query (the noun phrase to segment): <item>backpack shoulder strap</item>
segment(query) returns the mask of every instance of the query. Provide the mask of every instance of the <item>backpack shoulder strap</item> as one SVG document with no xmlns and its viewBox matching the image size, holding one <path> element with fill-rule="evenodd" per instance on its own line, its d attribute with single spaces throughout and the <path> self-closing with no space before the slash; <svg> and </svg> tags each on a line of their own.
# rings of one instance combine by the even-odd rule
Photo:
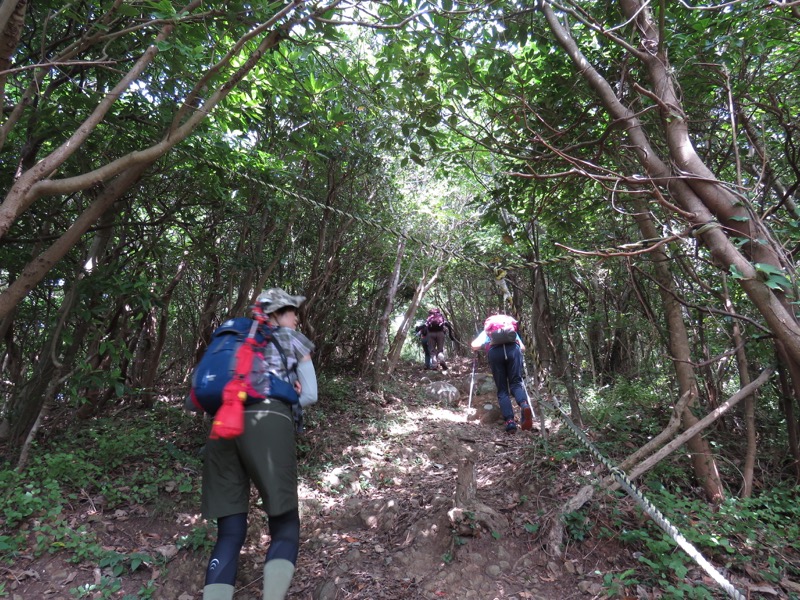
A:
<svg viewBox="0 0 800 600">
<path fill-rule="evenodd" d="M 288 366 L 288 362 L 284 351 L 273 334 L 275 328 L 265 324 L 261 326 L 260 331 L 267 343 L 272 343 L 277 350 L 283 363 L 286 374 L 291 380 L 291 375 Z"/>
</svg>

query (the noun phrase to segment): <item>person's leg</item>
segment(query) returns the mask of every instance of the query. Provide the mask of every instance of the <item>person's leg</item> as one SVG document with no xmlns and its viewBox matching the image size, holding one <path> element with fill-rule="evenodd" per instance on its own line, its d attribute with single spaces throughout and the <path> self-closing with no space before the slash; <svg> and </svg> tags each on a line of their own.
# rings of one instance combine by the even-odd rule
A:
<svg viewBox="0 0 800 600">
<path fill-rule="evenodd" d="M 509 386 L 514 397 L 521 410 L 521 429 L 530 431 L 533 427 L 533 413 L 526 390 L 524 380 L 523 357 L 520 349 L 515 344 L 514 351 L 508 353 L 508 366 Z"/>
<path fill-rule="evenodd" d="M 431 364 L 431 354 L 428 339 L 424 338 L 422 342 L 423 352 L 424 350 L 425 368 L 430 370 Z"/>
<path fill-rule="evenodd" d="M 245 412 L 248 426 L 244 439 L 240 438 L 240 450 L 249 475 L 261 495 L 263 507 L 269 516 L 271 541 L 264 567 L 263 598 L 267 600 L 283 600 L 291 583 L 299 546 L 299 520 L 297 486 L 297 460 L 295 450 L 295 433 L 289 406 L 281 402 L 269 400 L 249 407 Z"/>
<path fill-rule="evenodd" d="M 250 482 L 238 457 L 235 440 L 209 440 L 206 446 L 203 468 L 202 495 L 202 513 L 206 519 L 218 521 L 218 538 L 207 568 L 203 593 L 203 600 L 229 600 L 233 598 L 238 558 L 246 534 L 247 512 L 249 505 Z"/>
<path fill-rule="evenodd" d="M 245 435 L 237 438 L 241 456 L 250 479 L 258 490 L 264 511 L 269 515 L 281 515 L 298 508 L 297 481 L 297 463 L 295 429 L 290 406 L 282 401 L 269 399 L 261 403 L 248 406 L 245 411 L 246 427 Z"/>
<path fill-rule="evenodd" d="M 508 358 L 507 363 L 507 371 L 510 390 L 519 406 L 522 407 L 528 404 L 528 399 L 523 380 L 523 374 L 522 355 L 518 346 L 514 345 L 507 353 Z"/>
<path fill-rule="evenodd" d="M 443 350 L 444 338 L 444 332 L 429 332 L 428 338 L 432 360 L 432 366 L 435 367 L 438 361 L 438 354 Z"/>
<path fill-rule="evenodd" d="M 507 370 L 504 349 L 502 346 L 492 346 L 488 353 L 488 361 L 490 366 L 497 391 L 498 402 L 503 418 L 506 423 L 514 418 L 513 407 L 509 395 Z"/>
<path fill-rule="evenodd" d="M 283 600 L 291 584 L 299 548 L 300 525 L 299 513 L 297 509 L 275 517 L 269 517 L 269 525 L 271 540 L 264 567 L 263 590 L 263 600 Z"/>
<path fill-rule="evenodd" d="M 247 525 L 247 513 L 239 513 L 217 519 L 218 537 L 207 567 L 203 597 L 204 600 L 230 600 L 233 596 L 238 564 L 238 557 L 246 537 Z"/>
<path fill-rule="evenodd" d="M 442 332 L 441 340 L 439 346 L 439 350 L 437 354 L 437 358 L 440 364 L 443 371 L 447 371 L 446 356 L 446 346 L 445 348 L 446 341 L 445 332 Z"/>
</svg>

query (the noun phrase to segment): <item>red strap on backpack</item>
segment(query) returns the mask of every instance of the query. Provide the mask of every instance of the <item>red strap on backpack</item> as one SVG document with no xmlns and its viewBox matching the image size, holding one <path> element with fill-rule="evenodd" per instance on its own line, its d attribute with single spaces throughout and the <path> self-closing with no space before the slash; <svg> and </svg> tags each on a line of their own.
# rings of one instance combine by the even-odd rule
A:
<svg viewBox="0 0 800 600">
<path fill-rule="evenodd" d="M 233 376 L 223 389 L 222 396 L 222 405 L 217 412 L 214 417 L 210 434 L 210 439 L 234 439 L 244 432 L 244 404 L 248 396 L 246 378 L 251 371 L 256 341 L 254 335 L 258 322 L 254 322 L 254 327 L 250 334 L 241 345 L 237 352 L 235 364 L 235 371 Z"/>
</svg>

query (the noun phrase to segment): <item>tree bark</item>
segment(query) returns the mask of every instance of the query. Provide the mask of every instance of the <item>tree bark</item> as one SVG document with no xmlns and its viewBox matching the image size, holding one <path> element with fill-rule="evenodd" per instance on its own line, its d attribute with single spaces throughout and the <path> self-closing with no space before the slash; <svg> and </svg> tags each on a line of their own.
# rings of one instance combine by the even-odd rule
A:
<svg viewBox="0 0 800 600">
<path fill-rule="evenodd" d="M 264 53 L 278 45 L 288 29 L 311 17 L 307 15 L 288 21 L 267 33 L 277 22 L 303 4 L 305 0 L 294 0 L 281 9 L 268 21 L 254 28 L 236 42 L 223 59 L 206 71 L 191 94 L 192 103 L 186 100 L 175 114 L 171 127 L 161 141 L 147 148 L 121 157 L 90 172 L 58 179 L 50 178 L 79 149 L 103 120 L 119 98 L 143 73 L 158 52 L 158 45 L 170 36 L 176 25 L 173 21 L 162 26 L 159 33 L 129 71 L 123 75 L 116 85 L 100 102 L 79 128 L 61 145 L 24 172 L 16 179 L 0 205 L 0 240 L 4 237 L 17 218 L 39 198 L 52 195 L 74 193 L 113 179 L 117 186 L 126 179 L 136 181 L 128 174 L 139 173 L 188 137 L 259 62 Z M 43 257 L 34 265 L 29 265 L 16 287 L 6 289 L 0 296 L 0 320 L 6 315 L 43 276 L 52 265 L 52 261 L 60 259 L 69 247 L 54 251 L 53 256 Z M 210 79 L 237 56 L 249 40 L 260 35 L 264 37 L 257 46 L 220 86 L 207 86 Z M 203 4 L 200 0 L 191 0 L 180 12 L 190 13 Z M 200 103 L 197 96 L 206 86 L 213 91 Z M 63 246 L 67 243 L 68 235 L 58 242 Z M 96 211 L 102 205 L 92 204 Z"/>
<path fill-rule="evenodd" d="M 153 322 L 155 336 L 147 345 L 148 352 L 142 356 L 140 386 L 143 391 L 142 403 L 145 408 L 150 408 L 154 405 L 156 397 L 155 392 L 155 384 L 158 368 L 166 341 L 169 319 L 169 311 L 173 293 L 182 279 L 186 271 L 187 265 L 186 261 L 182 261 L 179 265 L 176 273 L 162 294 L 159 307 L 160 317 L 155 327 L 155 315 L 151 313 L 146 316 L 146 321 Z"/>
<path fill-rule="evenodd" d="M 441 266 L 437 266 L 433 275 L 428 279 L 427 275 L 428 271 L 424 269 L 416 288 L 410 304 L 405 313 L 401 324 L 396 335 L 392 341 L 388 354 L 386 367 L 387 375 L 391 375 L 395 368 L 399 359 L 401 351 L 411 325 L 413 317 L 422 299 L 437 279 L 441 270 Z"/>
<path fill-rule="evenodd" d="M 757 449 L 756 425 L 755 414 L 755 394 L 749 394 L 745 400 L 744 405 L 744 419 L 746 430 L 746 437 L 747 443 L 744 464 L 742 470 L 743 484 L 740 496 L 744 498 L 751 497 L 752 493 L 754 471 Z M 750 385 L 751 381 L 745 348 L 740 326 L 736 319 L 732 319 L 732 339 L 736 352 L 736 359 L 740 380 L 740 387 L 744 388 Z M 733 304 L 728 293 L 727 281 L 723 280 L 723 291 L 726 311 L 735 314 Z"/>
<path fill-rule="evenodd" d="M 388 287 L 384 309 L 379 321 L 379 329 L 373 371 L 371 390 L 374 392 L 381 392 L 385 369 L 383 354 L 387 343 L 389 327 L 389 321 L 394 305 L 395 296 L 396 296 L 406 241 L 405 237 L 401 237 L 398 244 L 395 262 Z"/>
<path fill-rule="evenodd" d="M 694 150 L 672 77 L 669 61 L 663 52 L 651 50 L 660 47 L 658 33 L 653 25 L 649 7 L 636 0 L 619 0 L 624 12 L 637 25 L 636 29 L 642 37 L 641 49 L 628 48 L 630 53 L 645 65 L 655 89 L 651 94 L 658 102 L 663 114 L 664 130 L 670 153 L 668 159 L 680 167 L 675 173 L 651 144 L 639 119 L 617 96 L 613 88 L 588 61 L 547 2 L 542 7 L 546 20 L 557 41 L 572 60 L 578 72 L 592 88 L 611 116 L 623 127 L 640 162 L 654 185 L 665 185 L 684 211 L 680 218 L 688 218 L 695 227 L 697 236 L 707 247 L 717 264 L 730 273 L 735 270 L 741 274 L 740 285 L 764 318 L 770 329 L 785 346 L 787 355 L 794 362 L 800 365 L 800 326 L 782 294 L 773 292 L 759 276 L 757 270 L 728 237 L 727 230 L 749 239 L 759 239 L 761 231 L 749 231 L 751 215 L 745 213 L 739 202 L 732 202 L 732 196 L 703 164 Z M 754 261 L 782 267 L 771 244 L 748 244 Z M 748 217 L 746 222 L 738 219 Z"/>
<path fill-rule="evenodd" d="M 534 336 L 534 343 L 531 351 L 535 350 L 538 354 L 538 368 L 542 370 L 540 378 L 546 382 L 552 371 L 556 371 L 555 375 L 564 385 L 567 391 L 571 419 L 579 426 L 583 424 L 580 405 L 574 383 L 575 376 L 564 346 L 563 339 L 553 322 L 544 270 L 540 267 L 536 267 L 533 271 L 533 312 L 532 316 Z"/>
<path fill-rule="evenodd" d="M 24 268 L 19 277 L 0 293 L 0 320 L 10 313 L 26 294 L 42 280 L 53 266 L 66 255 L 97 220 L 119 200 L 121 196 L 135 184 L 149 165 L 141 164 L 121 175 L 104 189 L 64 234 L 60 237 L 47 249 L 34 259 Z"/>
<path fill-rule="evenodd" d="M 27 0 L 3 0 L 0 4 L 0 115 L 4 114 L 6 91 L 7 71 L 12 63 L 12 58 L 19 42 L 24 26 L 25 15 L 27 6 Z"/>
<path fill-rule="evenodd" d="M 682 413 L 684 428 L 688 429 L 698 422 L 692 410 L 698 406 L 698 393 L 695 374 L 692 366 L 689 339 L 683 317 L 682 308 L 676 299 L 675 286 L 668 264 L 669 258 L 660 246 L 651 253 L 651 257 L 663 304 L 669 338 L 668 347 L 677 378 L 680 398 L 687 394 L 690 400 Z M 687 442 L 695 476 L 711 502 L 721 502 L 725 497 L 725 491 L 709 444 L 699 433 Z M 650 239 L 659 237 L 650 215 L 641 201 L 634 201 L 635 210 L 634 217 L 645 239 Z"/>
<path fill-rule="evenodd" d="M 653 467 L 670 454 L 693 437 L 700 437 L 701 432 L 723 416 L 723 414 L 744 399 L 750 397 L 761 386 L 766 383 L 773 373 L 773 368 L 763 370 L 758 378 L 742 388 L 713 411 L 707 414 L 701 419 L 695 419 L 695 423 L 680 435 L 645 460 L 640 463 L 630 472 L 629 477 L 634 479 L 639 477 Z M 609 489 L 616 489 L 616 485 Z"/>
</svg>

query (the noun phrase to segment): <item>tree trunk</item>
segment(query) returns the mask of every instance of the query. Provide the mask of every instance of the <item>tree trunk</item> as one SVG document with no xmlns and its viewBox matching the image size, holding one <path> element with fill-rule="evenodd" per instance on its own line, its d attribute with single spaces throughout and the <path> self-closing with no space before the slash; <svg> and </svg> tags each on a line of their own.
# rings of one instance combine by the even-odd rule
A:
<svg viewBox="0 0 800 600">
<path fill-rule="evenodd" d="M 744 402 L 744 418 L 746 430 L 747 447 L 743 469 L 743 487 L 740 495 L 744 498 L 751 497 L 757 448 L 755 409 L 755 393 L 747 396 Z M 732 338 L 736 353 L 736 358 L 740 379 L 740 387 L 744 388 L 751 383 L 751 380 L 744 343 L 738 321 L 734 318 L 732 322 Z M 727 286 L 724 287 L 726 309 L 732 314 L 734 313 L 733 305 L 727 292 Z"/>
<path fill-rule="evenodd" d="M 411 325 L 413 317 L 422 299 L 437 279 L 442 266 L 437 266 L 435 271 L 431 278 L 427 279 L 428 270 L 424 270 L 417 285 L 411 302 L 404 315 L 403 320 L 394 339 L 392 341 L 388 354 L 386 367 L 387 375 L 390 375 L 396 367 L 404 343 Z"/>
<path fill-rule="evenodd" d="M 684 428 L 688 429 L 698 421 L 692 410 L 697 407 L 698 391 L 696 385 L 696 377 L 692 365 L 689 338 L 683 318 L 682 308 L 677 300 L 674 281 L 670 272 L 666 253 L 659 247 L 652 252 L 651 256 L 664 308 L 669 338 L 668 345 L 669 354 L 672 358 L 678 382 L 680 398 L 689 393 L 690 399 L 682 415 Z M 725 493 L 711 449 L 707 441 L 698 433 L 687 442 L 695 475 L 710 501 L 719 502 L 724 499 Z M 637 200 L 634 204 L 635 210 L 634 217 L 645 239 L 657 238 L 658 234 L 651 217 L 644 204 Z"/>
<path fill-rule="evenodd" d="M 549 376 L 554 375 L 566 387 L 570 408 L 570 417 L 577 425 L 582 426 L 582 417 L 580 405 L 574 383 L 575 376 L 564 346 L 563 338 L 553 322 L 547 290 L 547 285 L 543 269 L 537 266 L 532 272 L 534 293 L 532 318 L 534 335 L 532 351 L 536 351 L 538 355 L 538 368 L 543 371 L 538 375 L 545 382 Z"/>
<path fill-rule="evenodd" d="M 778 355 L 780 386 L 779 395 L 781 402 L 781 409 L 787 424 L 788 440 L 789 447 L 788 452 L 793 460 L 793 468 L 796 480 L 800 484 L 800 427 L 794 411 L 793 394 L 792 388 L 787 380 L 785 366 L 781 364 L 780 358 Z M 778 353 L 776 348 L 776 357 Z"/>
<path fill-rule="evenodd" d="M 663 116 L 663 126 L 670 153 L 666 162 L 651 144 L 639 119 L 619 98 L 614 89 L 589 62 L 547 2 L 541 6 L 551 31 L 576 66 L 578 72 L 593 89 L 608 112 L 626 132 L 632 148 L 654 185 L 666 185 L 680 207 L 680 217 L 687 219 L 696 227 L 696 235 L 707 247 L 717 264 L 727 272 L 738 271 L 741 275 L 738 280 L 742 288 L 762 315 L 772 332 L 784 345 L 787 356 L 796 364 L 800 364 L 800 327 L 782 293 L 776 293 L 763 282 L 753 264 L 738 249 L 726 232 L 748 239 L 772 238 L 761 234 L 763 227 L 753 225 L 754 216 L 747 213 L 737 198 L 725 189 L 705 166 L 694 150 L 672 77 L 669 61 L 662 50 L 652 51 L 661 47 L 657 29 L 653 24 L 650 8 L 637 0 L 619 0 L 624 12 L 636 27 L 636 31 L 641 37 L 641 48 L 630 52 L 645 65 L 655 90 L 649 93 L 657 100 Z M 746 245 L 753 261 L 783 267 L 772 244 L 754 243 Z M 667 161 L 674 162 L 680 169 L 675 173 Z"/>
<path fill-rule="evenodd" d="M 8 76 L 7 70 L 11 67 L 13 57 L 18 45 L 21 34 L 24 29 L 27 0 L 1 0 L 0 5 L 0 115 L 5 114 L 6 83 Z M 0 139 L 0 149 L 4 144 L 4 134 Z"/>
<path fill-rule="evenodd" d="M 387 292 L 385 306 L 382 314 L 379 320 L 379 327 L 373 371 L 371 390 L 374 392 L 380 392 L 384 378 L 385 368 L 383 357 L 384 350 L 387 342 L 390 322 L 389 321 L 394 305 L 395 296 L 396 296 L 406 241 L 405 237 L 401 237 L 397 249 L 396 258 Z"/>
<path fill-rule="evenodd" d="M 120 197 L 136 183 L 149 165 L 142 164 L 125 172 L 105 188 L 72 225 L 69 229 L 65 232 L 47 249 L 29 263 L 15 281 L 0 293 L 0 319 L 8 315 L 24 296 L 42 280 L 52 267 L 67 254 L 98 219 L 118 201 Z"/>
<path fill-rule="evenodd" d="M 160 317 L 157 328 L 155 324 L 155 314 L 149 313 L 146 319 L 155 329 L 154 336 L 147 336 L 150 341 L 147 343 L 148 351 L 146 355 L 142 357 L 141 377 L 138 384 L 143 390 L 142 402 L 145 408 L 150 408 L 154 405 L 156 396 L 155 391 L 155 384 L 158 368 L 165 343 L 169 322 L 169 309 L 173 294 L 184 275 L 187 265 L 186 261 L 182 260 L 175 275 L 163 293 L 159 307 Z"/>
<path fill-rule="evenodd" d="M 39 353 L 40 359 L 35 363 L 30 378 L 23 384 L 17 387 L 11 401 L 8 414 L 9 436 L 11 452 L 21 453 L 22 446 L 15 448 L 15 444 L 24 444 L 40 415 L 42 409 L 49 400 L 48 390 L 53 391 L 52 382 L 61 378 L 66 368 L 57 359 L 59 343 L 63 324 L 72 310 L 78 294 L 77 277 L 75 282 L 67 292 L 56 316 L 57 326 L 50 331 Z"/>
</svg>

